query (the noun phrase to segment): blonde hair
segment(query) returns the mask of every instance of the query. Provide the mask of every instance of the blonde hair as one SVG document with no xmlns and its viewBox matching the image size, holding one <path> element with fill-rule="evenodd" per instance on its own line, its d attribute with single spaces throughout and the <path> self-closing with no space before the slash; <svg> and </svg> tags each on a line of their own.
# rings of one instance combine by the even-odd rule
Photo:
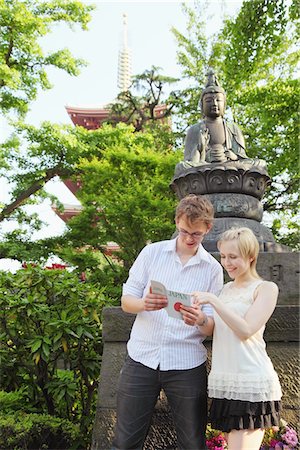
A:
<svg viewBox="0 0 300 450">
<path fill-rule="evenodd" d="M 251 229 L 244 227 L 238 228 L 232 228 L 228 230 L 223 233 L 218 241 L 217 246 L 219 250 L 221 242 L 228 241 L 236 240 L 240 252 L 243 259 L 250 259 L 250 271 L 253 276 L 257 278 L 261 278 L 258 274 L 256 270 L 257 259 L 259 252 L 259 244 L 257 239 Z"/>
</svg>

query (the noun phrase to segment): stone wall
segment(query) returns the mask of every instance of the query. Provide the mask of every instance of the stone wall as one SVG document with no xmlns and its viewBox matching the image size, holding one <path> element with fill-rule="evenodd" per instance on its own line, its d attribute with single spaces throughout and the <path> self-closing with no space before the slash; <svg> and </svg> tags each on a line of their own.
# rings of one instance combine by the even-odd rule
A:
<svg viewBox="0 0 300 450">
<path fill-rule="evenodd" d="M 259 255 L 258 271 L 263 278 L 277 282 L 280 290 L 278 305 L 267 325 L 265 335 L 268 353 L 272 360 L 280 379 L 283 391 L 282 402 L 283 406 L 282 417 L 294 427 L 298 427 L 299 417 L 299 314 L 298 300 L 299 292 L 299 254 L 293 253 L 265 253 Z M 110 450 L 116 416 L 116 389 L 118 378 L 126 353 L 126 345 L 135 316 L 123 312 L 120 307 L 104 308 L 102 320 L 104 347 L 98 394 L 97 409 L 93 434 L 92 450 Z M 162 393 L 157 403 L 150 432 L 145 444 L 144 450 L 176 450 L 176 436 L 166 399 Z M 207 340 L 206 345 L 208 349 L 208 370 L 210 364 L 211 350 L 210 340 Z"/>
</svg>

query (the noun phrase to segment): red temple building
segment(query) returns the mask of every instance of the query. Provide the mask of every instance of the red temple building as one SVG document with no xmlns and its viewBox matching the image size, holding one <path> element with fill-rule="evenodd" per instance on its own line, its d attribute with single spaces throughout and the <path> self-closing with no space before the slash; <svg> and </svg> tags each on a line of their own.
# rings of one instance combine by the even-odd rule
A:
<svg viewBox="0 0 300 450">
<path fill-rule="evenodd" d="M 89 130 L 94 130 L 99 128 L 102 124 L 108 117 L 110 113 L 109 109 L 105 107 L 94 108 L 70 106 L 66 106 L 67 112 L 74 125 L 82 126 Z"/>
</svg>

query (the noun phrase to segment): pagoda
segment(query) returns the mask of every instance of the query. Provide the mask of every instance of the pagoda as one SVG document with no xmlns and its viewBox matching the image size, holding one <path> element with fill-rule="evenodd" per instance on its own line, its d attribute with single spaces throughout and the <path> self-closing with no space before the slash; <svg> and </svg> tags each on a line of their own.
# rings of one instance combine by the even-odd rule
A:
<svg viewBox="0 0 300 450">
<path fill-rule="evenodd" d="M 65 108 L 71 120 L 75 126 L 81 126 L 89 130 L 95 130 L 101 127 L 104 121 L 108 119 L 110 112 L 110 107 L 105 105 L 97 107 L 73 106 L 66 105 Z M 123 13 L 123 33 L 122 46 L 119 52 L 118 65 L 118 87 L 121 92 L 129 89 L 131 82 L 131 51 L 128 45 L 127 14 Z M 64 204 L 64 210 L 60 212 L 54 204 L 52 208 L 55 212 L 65 223 L 74 216 L 79 214 L 82 208 L 80 205 Z M 76 193 L 81 186 L 80 180 L 75 182 L 72 180 L 68 179 L 63 181 L 67 188 L 76 196 Z M 160 110 L 156 113 L 161 114 Z"/>
</svg>

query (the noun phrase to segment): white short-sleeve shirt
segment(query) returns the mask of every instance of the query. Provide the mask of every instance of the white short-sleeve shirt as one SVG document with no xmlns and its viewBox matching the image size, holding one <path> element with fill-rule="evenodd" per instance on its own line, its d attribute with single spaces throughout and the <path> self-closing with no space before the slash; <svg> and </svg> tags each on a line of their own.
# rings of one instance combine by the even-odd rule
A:
<svg viewBox="0 0 300 450">
<path fill-rule="evenodd" d="M 157 242 L 147 245 L 140 253 L 129 272 L 129 278 L 123 286 L 123 295 L 130 295 L 142 299 L 149 290 L 151 280 L 159 281 L 164 284 L 167 289 L 187 293 L 191 293 L 195 291 L 207 291 L 218 295 L 223 286 L 223 269 L 216 259 L 207 252 L 200 243 L 197 253 L 188 262 L 183 265 L 176 251 L 176 239 Z M 206 361 L 207 353 L 203 343 L 205 336 L 201 335 L 199 329 L 195 326 L 186 325 L 183 321 L 169 317 L 166 311 L 164 309 L 157 311 L 144 311 L 137 314 L 127 346 L 129 356 L 134 360 L 154 369 L 160 366 L 160 370 L 181 370 L 194 368 Z M 213 316 L 211 305 L 203 305 L 203 311 L 208 315 Z"/>
</svg>

